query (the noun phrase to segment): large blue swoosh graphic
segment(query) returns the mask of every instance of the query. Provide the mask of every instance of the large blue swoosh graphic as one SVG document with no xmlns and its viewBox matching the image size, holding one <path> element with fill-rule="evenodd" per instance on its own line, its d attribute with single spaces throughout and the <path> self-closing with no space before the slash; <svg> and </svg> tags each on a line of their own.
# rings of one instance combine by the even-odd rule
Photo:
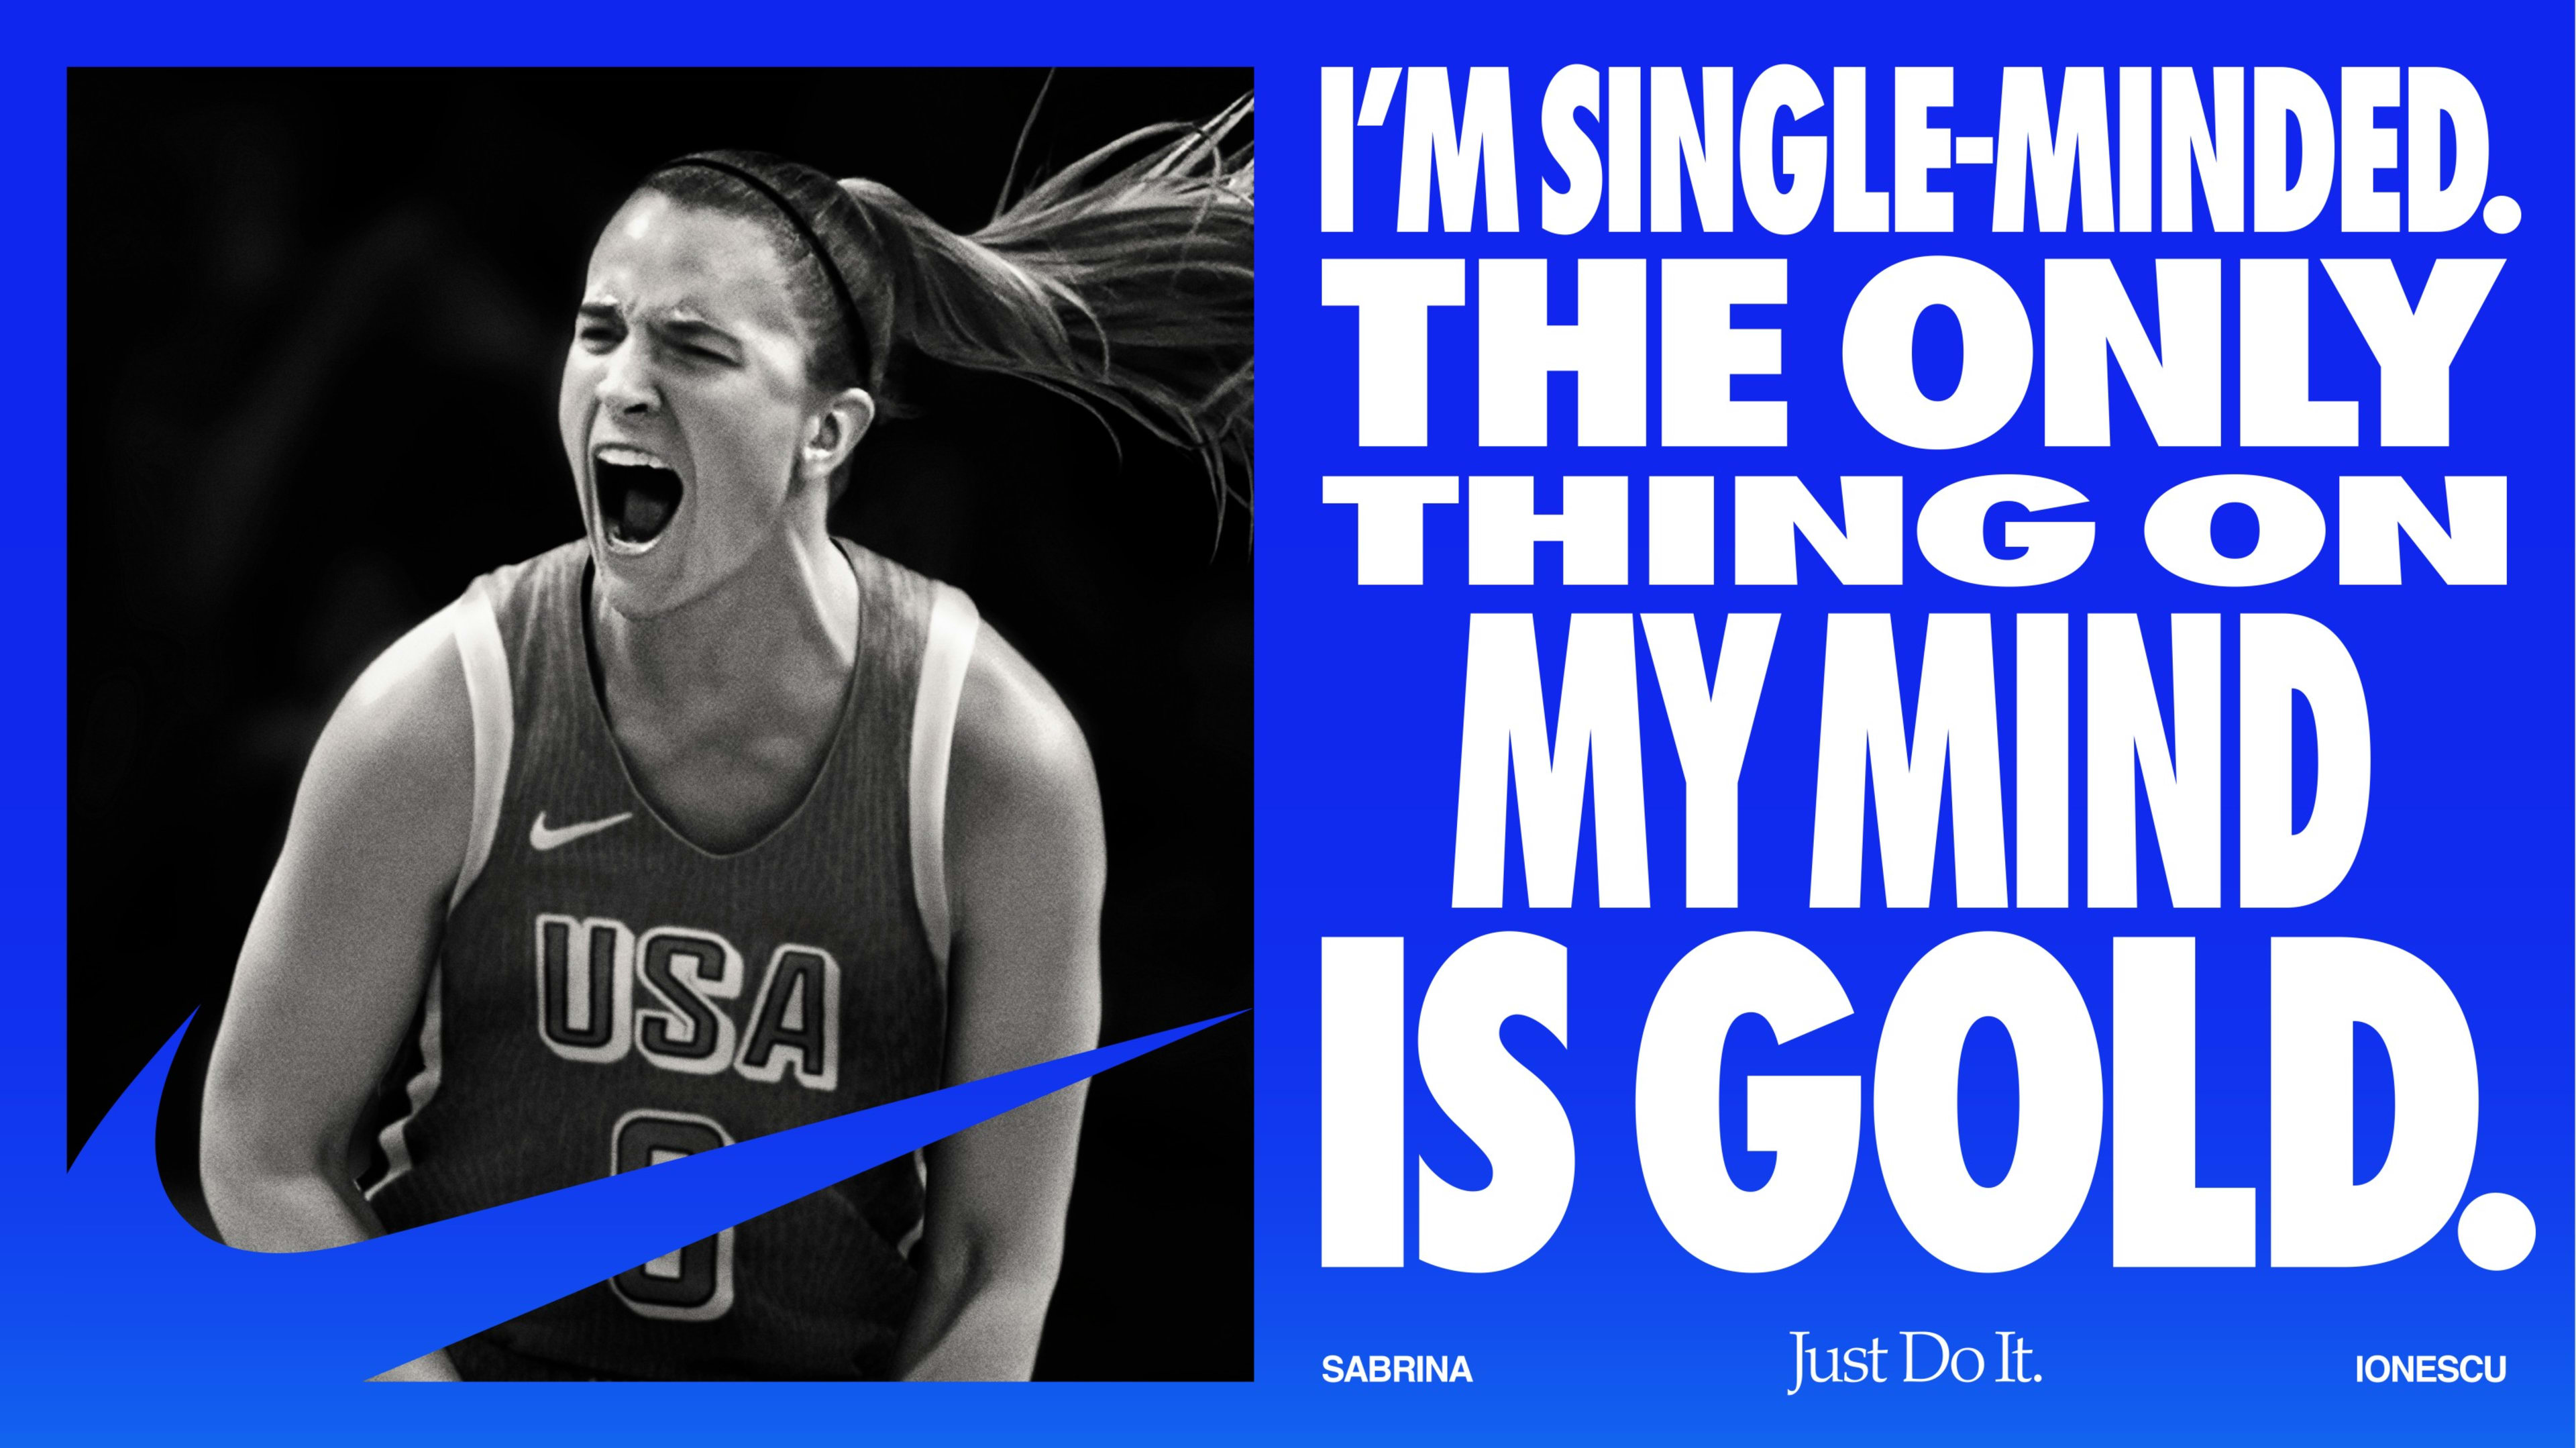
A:
<svg viewBox="0 0 2576 1448">
<path fill-rule="evenodd" d="M 47 1294 L 51 1333 L 25 1337 L 11 1375 L 58 1382 L 354 1381 L 362 1379 L 1231 1018 L 1223 1016 L 345 1247 L 291 1255 L 232 1250 L 201 1235 L 171 1208 L 154 1160 L 154 1115 L 179 1037 L 175 1033 L 108 1114 L 72 1167 L 42 1251 L 59 1268 L 96 1263 L 95 1292 Z"/>
</svg>

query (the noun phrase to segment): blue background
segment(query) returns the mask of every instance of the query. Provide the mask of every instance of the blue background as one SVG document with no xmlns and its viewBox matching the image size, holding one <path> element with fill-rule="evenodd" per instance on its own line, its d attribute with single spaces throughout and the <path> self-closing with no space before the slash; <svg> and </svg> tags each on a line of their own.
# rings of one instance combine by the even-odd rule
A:
<svg viewBox="0 0 2576 1448">
<path fill-rule="evenodd" d="M 1384 27 L 1291 59 L 1266 54 L 1265 436 L 1261 571 L 1260 1352 L 1265 1392 L 1338 1422 L 1830 1437 L 2381 1439 L 2567 1437 L 2569 1417 L 2567 26 L 2483 25 L 2469 12 L 2338 7 L 2300 15 L 2162 8 L 2154 25 L 2115 24 L 2101 6 L 1936 23 L 1824 6 L 1700 22 L 1595 18 L 1453 35 Z M 1968 930 L 2012 930 L 2048 948 L 2083 990 L 2109 1065 L 2111 941 L 2116 934 L 2198 938 L 2200 1184 L 2269 1188 L 2269 938 L 2359 935 L 2414 951 L 2451 983 L 2476 1039 L 2484 1111 L 2468 1194 L 2511 1192 L 2541 1224 L 2529 1260 L 2502 1274 L 2472 1266 L 2448 1229 L 2401 1261 L 2363 1270 L 2112 1270 L 2108 1136 L 2089 1202 L 2062 1243 L 2026 1269 L 1987 1277 L 1947 1267 L 1910 1239 L 1887 1197 L 1865 1120 L 1859 1172 L 1838 1229 L 1808 1261 L 1771 1275 L 1731 1275 L 1694 1260 L 1666 1235 L 1642 1186 L 1634 1126 L 1635 1052 L 1656 987 L 1690 947 L 1727 930 L 1773 930 L 1809 946 L 1837 973 L 1855 1014 L 1784 1047 L 1748 1021 L 1727 1038 L 1722 1120 L 1735 1179 L 1758 1185 L 1768 1159 L 1741 1151 L 1746 1074 L 1869 1074 L 1888 1000 L 1930 946 Z M 1538 228 L 1539 97 L 1562 65 L 1733 65 L 1737 99 L 1764 66 L 1787 61 L 1829 86 L 1832 66 L 1871 68 L 1870 185 L 1888 189 L 1891 65 L 1955 66 L 1957 105 L 1932 123 L 1990 136 L 2002 66 L 2082 65 L 2298 65 L 2335 93 L 2339 65 L 2442 64 L 2469 75 L 2486 101 L 2495 151 L 2488 189 L 2523 205 L 2515 233 L 2340 234 L 2336 208 L 2298 234 L 1989 234 L 1990 167 L 1933 173 L 1958 195 L 1953 234 L 1834 234 L 1828 208 L 1803 235 L 1769 236 L 1741 208 L 1732 234 L 1548 234 Z M 2224 613 L 2225 909 L 2173 910 L 2144 838 L 2138 910 L 1956 910 L 1945 829 L 1929 910 L 1885 909 L 1871 844 L 1858 911 L 1805 908 L 1826 614 L 1891 612 L 1909 699 L 1927 613 L 1994 613 L 2009 787 L 2011 613 L 2138 613 L 2156 672 L 2170 691 L 2169 613 Z M 1404 936 L 1409 1007 L 1450 952 L 1486 930 L 1531 930 L 1569 947 L 1568 1044 L 1515 1019 L 1501 1039 L 1565 1104 L 1577 1151 L 1572 1202 L 1552 1241 L 1516 1269 L 1470 1276 L 1419 1264 L 1391 1270 L 1318 1268 L 1317 960 L 1322 936 Z M 1697 611 L 1709 665 L 1727 611 L 1783 615 L 1743 774 L 1740 909 L 1684 909 L 1683 783 L 1641 637 L 1637 647 L 1653 909 L 1597 909 L 1588 819 L 1571 910 L 1526 909 L 1514 826 L 1502 910 L 1448 909 L 1468 615 L 1531 612 L 1552 712 L 1570 613 Z M 2151 319 L 2154 257 L 2227 257 L 2227 447 L 2158 450 L 2121 386 L 2113 386 L 2111 448 L 2043 449 L 2038 379 L 2016 420 L 1983 444 L 1938 454 L 1889 443 L 1863 423 L 1840 383 L 1842 315 L 1864 281 L 1905 255 L 1967 255 L 2012 281 L 2038 329 L 2043 258 L 2110 256 Z M 1550 257 L 1552 321 L 1575 320 L 1573 257 L 1789 257 L 1789 304 L 1740 312 L 1735 325 L 1783 329 L 1784 376 L 1740 381 L 1736 395 L 1788 399 L 1790 446 L 1761 449 L 1576 449 L 1572 375 L 1552 378 L 1549 449 L 1476 448 L 1475 257 Z M 1901 589 L 1844 588 L 1805 550 L 1797 588 L 1644 587 L 1647 475 L 1717 475 L 1719 578 L 1727 574 L 1733 474 L 1798 474 L 1834 510 L 1838 475 L 1902 474 L 1910 512 L 1949 481 L 2006 471 L 2070 482 L 2099 526 L 2092 560 L 2065 582 L 2004 593 L 1947 580 L 1910 548 Z M 2235 448 L 2234 257 L 2393 256 L 2411 294 L 2442 255 L 2510 259 L 2454 369 L 2451 448 L 2379 449 L 2376 368 L 2321 269 L 2311 266 L 2312 397 L 2362 399 L 2359 449 Z M 2165 575 L 2139 541 L 2146 507 L 2174 483 L 2218 472 L 2258 472 L 2302 486 L 2332 515 L 2338 475 L 2402 474 L 2437 503 L 2444 473 L 2512 477 L 2511 586 L 2446 587 L 2414 556 L 2403 588 L 2338 587 L 2332 554 L 2280 585 L 2218 590 Z M 2350 649 L 2369 697 L 2375 772 L 2359 862 L 2327 900 L 2297 911 L 2235 909 L 2235 614 L 2293 612 L 2323 621 Z M 1471 65 L 1512 64 L 1522 230 L 1397 234 L 1392 223 L 1402 110 L 1356 136 L 1356 230 L 1319 235 L 1312 200 L 1315 66 L 1451 62 L 1454 100 Z M 1467 587 L 1465 503 L 1425 509 L 1424 587 L 1357 586 L 1354 509 L 1320 502 L 1325 474 L 1533 474 L 1546 512 L 1565 473 L 1630 476 L 1631 587 L 1562 586 L 1557 548 L 1536 549 L 1537 587 Z M 1469 257 L 1467 305 L 1432 310 L 1429 446 L 1356 447 L 1356 312 L 1318 306 L 1313 255 Z M 1816 1345 L 1931 1329 L 1991 1351 L 2000 1328 L 2026 1337 L 2045 1383 L 1787 1388 L 1790 1332 Z M 1991 1021 L 1968 1039 L 1960 1105 L 1968 1163 L 1990 1185 L 2011 1160 L 2015 1102 L 2011 1048 Z M 2354 1385 L 2356 1353 L 2508 1352 L 2502 1387 Z M 1475 1388 L 1326 1385 L 1320 1359 L 1350 1353 L 1466 1354 Z M 1488 1180 L 1485 1157 L 1433 1105 L 1411 1071 L 1407 1150 L 1460 1187 Z M 2387 1058 L 2364 1036 L 2356 1130 L 2362 1177 L 2387 1149 Z M 2074 659 L 2074 899 L 2083 899 L 2081 618 Z M 1918 358 L 1934 395 L 1959 364 L 1927 327 Z"/>
<path fill-rule="evenodd" d="M 852 13 L 507 8 L 404 13 L 89 12 L 27 39 L 7 94 L 32 179 L 12 197 L 26 331 L 7 389 L 27 459 L 0 577 L 15 615 L 11 864 L 26 1028 L 0 1075 L 29 1126 L 0 1147 L 22 1272 L 0 1330 L 0 1392 L 18 1432 L 102 1440 L 194 1433 L 428 1441 L 819 1433 L 993 1438 L 1560 1436 L 1583 1430 L 1699 1439 L 2244 1437 L 2566 1439 L 2569 1420 L 2568 19 L 2336 5 L 2299 14 L 2165 7 L 2148 23 L 2118 25 L 2099 7 L 1980 13 L 1970 21 L 1846 9 L 1613 16 L 1590 10 L 1056 16 Z M 1261 349 L 1271 423 L 1260 458 L 1258 1384 L 1233 1386 L 494 1385 L 387 1396 L 285 1338 L 261 1352 L 259 1286 L 123 1246 L 62 1156 L 62 586 L 61 187 L 63 62 L 718 62 L 1259 63 L 1267 128 Z M 1724 929 L 1779 930 L 1832 964 L 1856 1014 L 1785 1049 L 1739 1033 L 1729 1071 L 1865 1072 L 1902 972 L 1938 940 L 1990 927 L 2029 934 L 2069 968 L 2106 1036 L 2110 937 L 2185 933 L 2199 938 L 2203 1183 L 2265 1183 L 2266 940 L 2275 933 L 2368 935 L 2413 950 L 2445 973 L 2477 1037 L 2485 1121 L 2468 1192 L 2511 1191 L 2541 1223 L 2531 1258 L 2501 1275 L 2468 1265 L 2447 1232 L 2399 1263 L 2349 1272 L 2110 1270 L 2106 1181 L 2060 1246 L 2031 1268 L 1987 1278 L 1944 1267 L 1906 1237 L 1866 1151 L 1841 1227 L 1806 1264 L 1761 1278 L 1717 1273 L 1670 1242 L 1642 1192 L 1630 1119 L 1635 1043 L 1656 983 L 1687 948 Z M 2171 611 L 2299 611 L 2327 622 L 2351 649 L 2371 696 L 2375 767 L 2370 832 L 2351 878 L 2305 911 L 1809 912 L 1802 906 L 1822 618 L 1835 609 L 1894 612 L 1904 660 L 1930 611 L 2139 612 L 2155 658 Z M 1560 64 L 1733 64 L 1740 84 L 1772 62 L 1868 66 L 1882 118 L 1890 64 L 1956 66 L 1955 131 L 1984 131 L 2000 65 L 2441 63 L 2477 82 L 2497 141 L 2489 188 L 2522 203 L 2514 235 L 1985 236 L 1981 173 L 1955 173 L 1963 230 L 1950 236 L 1549 236 L 1535 230 L 1536 98 Z M 2394 255 L 2411 285 L 2438 254 L 2511 258 L 2453 373 L 2454 447 L 2442 453 L 2155 451 L 2119 401 L 2112 450 L 2041 450 L 2035 408 L 1979 448 L 1927 457 L 1874 438 L 1837 381 L 1840 308 L 1869 274 L 1918 250 L 1973 255 L 2033 296 L 2044 256 L 2114 256 L 2137 288 L 2153 255 Z M 1694 607 L 1785 615 L 1746 771 L 1744 907 L 1733 912 L 1451 911 L 1446 906 L 1467 614 L 1532 610 L 1551 681 L 1567 613 Z M 2006 598 L 1942 580 L 1915 557 L 1903 592 L 1850 594 L 1829 583 L 1682 603 L 1674 589 L 1466 589 L 1462 509 L 1432 509 L 1423 589 L 1354 587 L 1350 511 L 1318 502 L 1325 473 L 1536 473 L 1543 507 L 1562 473 L 1902 473 L 1912 505 L 1950 479 L 2006 470 L 2063 478 L 2091 496 L 2102 542 L 2075 579 Z M 1761 452 L 1473 449 L 1469 312 L 1435 313 L 1432 447 L 1401 454 L 1355 448 L 1351 316 L 1316 303 L 1318 255 L 1790 257 L 1785 377 L 1794 446 Z M 1504 927 L 1538 930 L 1572 949 L 1571 1049 L 1520 1021 L 1504 1039 L 1566 1102 L 1580 1153 L 1573 1205 L 1552 1244 L 1513 1272 L 1323 1271 L 1317 1265 L 1315 955 L 1322 935 L 1405 935 L 1412 997 L 1458 943 Z M 2513 476 L 2512 586 L 2475 588 L 2338 589 L 2326 563 L 2287 583 L 2228 595 L 2161 576 L 2133 540 L 2148 501 L 2173 481 L 2238 469 L 2284 477 L 2327 499 L 2339 472 Z M 1326 239 L 1315 230 L 1316 68 L 1423 62 L 1514 65 L 1527 227 L 1510 236 L 1390 233 L 1393 130 L 1361 134 L 1361 232 Z M 1922 1326 L 1965 1340 L 2006 1326 L 2031 1338 L 2047 1384 L 1781 1395 L 1779 1349 L 1793 1327 L 1845 1340 Z M 2355 1387 L 2344 1373 L 2354 1352 L 2506 1351 L 2513 1375 L 2502 1387 Z M 1315 1378 L 1325 1352 L 1464 1352 L 1474 1387 L 1327 1387 Z M 1680 779 L 1651 694 L 1643 701 L 1656 898 L 1680 899 Z M 1971 1162 L 1999 1171 L 2012 1107 L 2008 1057 L 1981 1031 L 1962 1098 Z M 2360 398 L 2364 438 L 2375 435 L 2375 375 L 2319 274 L 2315 396 Z M 1475 1150 L 1417 1098 L 1408 1145 L 1455 1182 L 1482 1179 Z M 400 1323 L 403 1293 L 352 1296 L 351 1317 Z M 1571 388 L 1558 384 L 1553 435 L 1571 438 Z"/>
</svg>

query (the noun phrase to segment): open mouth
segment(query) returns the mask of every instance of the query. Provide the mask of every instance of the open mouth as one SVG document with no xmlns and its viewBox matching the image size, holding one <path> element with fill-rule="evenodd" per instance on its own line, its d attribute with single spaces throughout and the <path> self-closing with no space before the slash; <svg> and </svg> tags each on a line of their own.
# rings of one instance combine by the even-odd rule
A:
<svg viewBox="0 0 2576 1448">
<path fill-rule="evenodd" d="M 651 544 L 665 529 L 680 505 L 684 490 L 679 473 L 655 455 L 631 447 L 608 446 L 594 454 L 593 473 L 599 510 L 611 542 L 638 548 Z"/>
</svg>

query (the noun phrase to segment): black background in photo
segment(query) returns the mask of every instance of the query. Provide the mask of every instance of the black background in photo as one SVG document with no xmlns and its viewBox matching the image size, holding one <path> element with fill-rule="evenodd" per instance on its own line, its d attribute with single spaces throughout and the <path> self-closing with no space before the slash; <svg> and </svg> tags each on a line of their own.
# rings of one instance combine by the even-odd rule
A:
<svg viewBox="0 0 2576 1448">
<path fill-rule="evenodd" d="M 193 1147 L 206 1048 L 309 748 L 343 691 L 377 652 L 484 572 L 581 535 L 582 523 L 555 424 L 555 392 L 596 232 L 653 164 L 695 149 L 746 146 L 886 183 L 961 233 L 991 216 L 1046 72 L 1030 71 L 79 72 L 70 77 L 70 789 L 69 1140 L 74 1151 L 180 1021 L 199 1013 L 163 1104 L 161 1152 L 173 1199 L 203 1224 Z M 921 367 L 913 376 L 919 419 L 880 425 L 864 443 L 833 530 L 961 587 L 1054 684 L 1086 728 L 1101 778 L 1110 841 L 1102 1038 L 1113 1042 L 1251 1003 L 1251 604 L 1248 517 L 1216 507 L 1199 461 L 1025 384 Z M 1040 1377 L 1248 1378 L 1251 1370 L 1250 1031 L 1239 1020 L 1117 1069 L 1092 1083 L 1064 1266 L 1038 1368 Z M 1017 163 L 1022 184 L 1140 126 L 1208 116 L 1251 87 L 1250 71 L 1058 71 Z"/>
</svg>

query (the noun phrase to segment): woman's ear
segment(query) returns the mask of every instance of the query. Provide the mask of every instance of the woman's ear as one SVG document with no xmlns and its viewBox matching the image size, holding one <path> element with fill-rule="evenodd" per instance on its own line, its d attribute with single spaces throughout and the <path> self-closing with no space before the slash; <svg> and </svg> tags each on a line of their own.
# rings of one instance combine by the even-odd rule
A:
<svg viewBox="0 0 2576 1448">
<path fill-rule="evenodd" d="M 800 459 L 804 471 L 814 478 L 828 480 L 845 462 L 872 425 L 876 409 L 872 396 L 864 388 L 850 387 L 830 397 L 811 425 Z"/>
</svg>

